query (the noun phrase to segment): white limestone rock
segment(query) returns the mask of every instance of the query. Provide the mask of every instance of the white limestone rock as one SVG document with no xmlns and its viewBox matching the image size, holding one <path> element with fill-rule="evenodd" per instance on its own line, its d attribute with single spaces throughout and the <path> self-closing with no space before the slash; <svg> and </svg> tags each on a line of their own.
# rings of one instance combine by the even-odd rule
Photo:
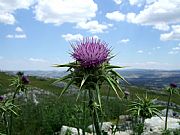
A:
<svg viewBox="0 0 180 135">
<path fill-rule="evenodd" d="M 132 135 L 133 131 L 132 133 L 132 130 L 128 130 L 124 131 L 119 131 L 114 134 L 116 135 Z M 111 135 L 110 133 L 109 135 Z"/>
<path fill-rule="evenodd" d="M 165 117 L 160 117 L 162 118 L 157 117 L 153 117 L 150 119 L 146 119 L 144 125 L 144 131 L 142 135 L 152 135 L 156 134 L 157 135 L 161 135 L 162 130 L 164 129 L 165 123 Z M 168 129 L 180 129 L 180 124 L 179 126 L 180 119 L 172 118 L 169 117 L 168 119 L 168 123 L 167 125 Z"/>
<path fill-rule="evenodd" d="M 179 117 L 180 116 L 178 112 L 176 112 L 171 109 L 169 109 L 168 112 L 168 117 Z M 162 116 L 164 116 L 165 118 L 166 114 L 166 109 L 163 109 L 161 112 Z"/>
<path fill-rule="evenodd" d="M 61 130 L 60 135 L 65 135 L 66 133 L 67 131 L 68 133 L 68 129 L 71 133 L 71 135 L 78 135 L 78 131 L 77 128 L 65 126 L 62 126 Z M 82 135 L 82 129 L 79 129 L 80 135 Z"/>
</svg>

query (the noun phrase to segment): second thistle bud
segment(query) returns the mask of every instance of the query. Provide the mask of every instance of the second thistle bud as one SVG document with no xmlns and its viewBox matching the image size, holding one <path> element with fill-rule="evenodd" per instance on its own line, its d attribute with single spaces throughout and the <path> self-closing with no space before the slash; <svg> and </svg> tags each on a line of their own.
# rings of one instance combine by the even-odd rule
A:
<svg viewBox="0 0 180 135">
<path fill-rule="evenodd" d="M 4 97 L 2 96 L 0 96 L 0 101 L 3 101 Z"/>
<path fill-rule="evenodd" d="M 29 81 L 28 77 L 23 75 L 21 79 L 22 83 L 22 84 L 27 85 L 31 82 Z"/>
<path fill-rule="evenodd" d="M 176 88 L 178 86 L 174 83 L 171 83 L 170 86 L 172 88 Z"/>
</svg>

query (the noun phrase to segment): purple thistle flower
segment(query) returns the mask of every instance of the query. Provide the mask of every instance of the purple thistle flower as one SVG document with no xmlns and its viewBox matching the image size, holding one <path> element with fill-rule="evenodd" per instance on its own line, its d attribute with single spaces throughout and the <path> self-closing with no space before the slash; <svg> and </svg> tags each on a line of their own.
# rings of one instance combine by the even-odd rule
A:
<svg viewBox="0 0 180 135">
<path fill-rule="evenodd" d="M 3 101 L 4 97 L 2 96 L 0 96 L 0 101 Z"/>
<path fill-rule="evenodd" d="M 105 42 L 101 42 L 101 41 L 102 40 L 91 37 L 93 38 L 85 38 L 81 41 L 76 43 L 76 46 L 72 46 L 74 52 L 72 53 L 72 57 L 80 63 L 84 68 L 97 67 L 101 64 L 110 59 L 109 58 L 110 51 L 107 47 L 107 44 Z"/>
<path fill-rule="evenodd" d="M 21 79 L 22 83 L 26 85 L 29 84 L 30 81 L 29 81 L 28 77 L 23 75 Z"/>
<path fill-rule="evenodd" d="M 172 88 L 176 88 L 178 86 L 174 83 L 171 83 L 170 86 Z"/>
</svg>

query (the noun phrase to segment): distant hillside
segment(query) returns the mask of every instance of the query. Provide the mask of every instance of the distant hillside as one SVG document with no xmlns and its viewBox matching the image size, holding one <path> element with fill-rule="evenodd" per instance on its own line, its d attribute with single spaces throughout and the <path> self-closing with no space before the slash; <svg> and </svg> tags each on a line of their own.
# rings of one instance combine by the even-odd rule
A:
<svg viewBox="0 0 180 135">
<path fill-rule="evenodd" d="M 167 86 L 171 83 L 176 83 L 179 87 L 180 85 L 180 70 L 174 70 L 170 71 L 162 70 L 145 70 L 141 69 L 143 70 L 119 70 L 118 72 L 123 76 L 133 85 L 142 86 L 154 89 L 161 89 Z"/>
<path fill-rule="evenodd" d="M 180 70 L 174 70 L 170 71 L 162 70 L 152 70 L 136 69 L 132 69 L 130 70 L 118 70 L 119 73 L 125 78 L 126 78 L 131 85 L 140 86 L 141 86 L 155 90 L 159 90 L 167 86 L 171 83 L 176 83 L 179 87 L 180 85 Z M 67 74 L 67 72 L 63 71 L 25 71 L 25 74 L 32 76 L 36 76 L 46 78 L 58 78 L 63 76 Z M 15 74 L 17 72 L 10 71 L 7 73 L 11 74 Z"/>
</svg>

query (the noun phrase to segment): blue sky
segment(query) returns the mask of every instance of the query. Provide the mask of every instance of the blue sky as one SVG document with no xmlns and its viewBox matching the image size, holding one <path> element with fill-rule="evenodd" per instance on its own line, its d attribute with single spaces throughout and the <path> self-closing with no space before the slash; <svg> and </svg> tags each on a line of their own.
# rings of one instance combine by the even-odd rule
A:
<svg viewBox="0 0 180 135">
<path fill-rule="evenodd" d="M 57 70 L 51 65 L 66 63 L 73 61 L 69 53 L 71 49 L 69 42 L 73 42 L 84 37 L 89 37 L 93 36 L 107 42 L 112 49 L 112 54 L 116 55 L 111 61 L 112 64 L 124 66 L 130 66 L 130 68 L 147 69 L 164 69 L 169 70 L 176 69 L 180 69 L 180 7 L 180 0 L 0 0 L 0 70 Z"/>
</svg>

